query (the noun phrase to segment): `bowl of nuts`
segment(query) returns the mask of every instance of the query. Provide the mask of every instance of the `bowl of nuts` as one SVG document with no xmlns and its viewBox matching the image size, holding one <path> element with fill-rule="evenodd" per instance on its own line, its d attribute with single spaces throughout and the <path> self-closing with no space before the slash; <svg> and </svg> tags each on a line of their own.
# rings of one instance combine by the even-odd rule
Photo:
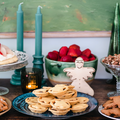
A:
<svg viewBox="0 0 120 120">
<path fill-rule="evenodd" d="M 82 67 L 93 67 L 95 70 L 94 74 L 93 72 L 93 77 L 91 78 L 89 78 L 85 81 L 89 83 L 88 84 L 92 83 L 92 82 L 94 79 L 97 69 L 98 59 L 96 55 L 92 54 L 90 49 L 88 49 L 88 48 L 82 51 L 81 51 L 79 46 L 75 44 L 73 44 L 68 47 L 66 46 L 62 46 L 59 50 L 59 51 L 54 50 L 50 52 L 48 52 L 47 56 L 45 58 L 45 67 L 48 79 L 52 84 L 52 85 L 61 84 L 66 84 L 68 85 L 72 83 L 72 81 L 70 79 L 63 70 L 65 68 L 70 68 L 75 67 L 75 61 L 77 57 L 81 57 L 84 61 L 84 66 Z"/>
</svg>

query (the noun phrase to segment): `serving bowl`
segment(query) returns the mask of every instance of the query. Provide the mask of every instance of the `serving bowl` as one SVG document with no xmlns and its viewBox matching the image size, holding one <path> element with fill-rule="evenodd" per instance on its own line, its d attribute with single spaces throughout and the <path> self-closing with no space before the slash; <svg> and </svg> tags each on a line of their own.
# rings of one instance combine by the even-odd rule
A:
<svg viewBox="0 0 120 120">
<path fill-rule="evenodd" d="M 62 71 L 64 70 L 62 69 L 67 68 L 75 67 L 75 62 L 67 62 L 55 61 L 47 58 L 47 55 L 45 58 L 45 67 L 48 79 L 52 85 L 61 84 L 66 84 L 68 85 L 72 83 L 72 82 L 68 76 L 65 74 L 67 73 Z M 92 61 L 88 61 L 86 62 L 85 60 L 84 65 L 84 67 L 93 67 L 95 70 L 94 74 L 93 72 L 93 77 L 87 79 L 86 82 L 89 84 L 91 84 L 94 79 L 97 69 L 98 59 L 96 55 L 94 55 L 96 59 Z"/>
</svg>

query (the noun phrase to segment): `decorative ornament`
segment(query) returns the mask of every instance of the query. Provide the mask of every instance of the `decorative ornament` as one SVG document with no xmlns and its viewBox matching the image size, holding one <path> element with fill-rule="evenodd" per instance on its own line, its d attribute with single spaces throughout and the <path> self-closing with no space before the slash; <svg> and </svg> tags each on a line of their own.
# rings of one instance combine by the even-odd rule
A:
<svg viewBox="0 0 120 120">
<path fill-rule="evenodd" d="M 79 92 L 85 93 L 90 95 L 92 96 L 94 95 L 94 91 L 85 80 L 89 79 L 88 78 L 88 77 L 92 77 L 94 75 L 91 73 L 95 72 L 95 69 L 91 67 L 83 67 L 84 63 L 84 60 L 80 57 L 78 57 L 75 61 L 75 68 L 66 68 L 62 70 L 65 72 L 67 72 L 67 76 L 69 76 L 71 81 L 74 81 L 70 84 L 74 86 L 75 86 L 75 90 L 77 90 Z"/>
</svg>

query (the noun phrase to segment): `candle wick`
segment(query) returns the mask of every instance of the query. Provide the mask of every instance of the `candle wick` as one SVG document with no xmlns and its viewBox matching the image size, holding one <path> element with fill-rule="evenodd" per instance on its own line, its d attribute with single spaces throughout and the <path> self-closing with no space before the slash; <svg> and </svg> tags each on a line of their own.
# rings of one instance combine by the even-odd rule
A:
<svg viewBox="0 0 120 120">
<path fill-rule="evenodd" d="M 40 5 L 38 7 L 42 8 Z"/>
<path fill-rule="evenodd" d="M 22 2 L 21 2 L 20 5 L 24 3 Z"/>
</svg>

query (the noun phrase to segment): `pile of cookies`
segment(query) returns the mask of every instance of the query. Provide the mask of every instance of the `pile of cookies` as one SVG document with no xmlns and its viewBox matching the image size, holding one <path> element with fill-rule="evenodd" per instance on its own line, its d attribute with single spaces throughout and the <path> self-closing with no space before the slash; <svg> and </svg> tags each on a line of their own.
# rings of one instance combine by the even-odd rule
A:
<svg viewBox="0 0 120 120">
<path fill-rule="evenodd" d="M 103 105 L 104 109 L 101 110 L 102 113 L 109 116 L 114 117 L 120 117 L 120 96 L 112 96 L 114 97 L 110 97 L 109 100 L 106 101 Z"/>
<path fill-rule="evenodd" d="M 74 88 L 74 86 L 70 85 L 68 86 L 64 84 L 58 84 L 53 87 L 44 87 L 40 89 L 33 90 L 33 92 L 31 92 L 37 96 L 35 97 L 29 97 L 25 99 L 25 103 L 26 102 L 29 104 L 28 107 L 32 112 L 37 113 L 43 113 L 47 111 L 47 110 L 51 112 L 52 114 L 57 115 L 63 115 L 67 114 L 70 110 L 74 113 L 77 113 L 85 111 L 88 106 L 87 101 L 88 103 L 89 99 L 85 97 L 77 97 L 77 92 Z"/>
<path fill-rule="evenodd" d="M 8 105 L 5 98 L 4 98 L 0 96 L 0 112 L 2 112 L 8 109 Z"/>
</svg>

